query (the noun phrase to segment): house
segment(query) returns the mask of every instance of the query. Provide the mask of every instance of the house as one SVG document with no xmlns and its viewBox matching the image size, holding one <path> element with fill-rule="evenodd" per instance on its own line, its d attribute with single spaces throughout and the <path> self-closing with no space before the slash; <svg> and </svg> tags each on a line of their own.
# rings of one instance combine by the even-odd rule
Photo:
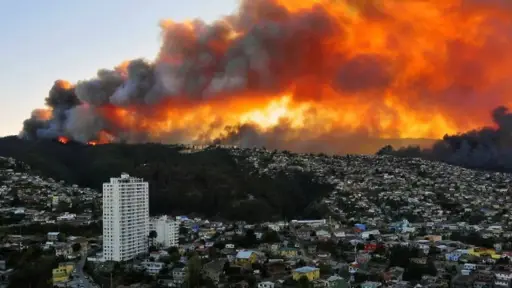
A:
<svg viewBox="0 0 512 288">
<path fill-rule="evenodd" d="M 235 286 L 237 288 L 249 288 L 249 283 L 247 281 L 243 280 L 241 281 L 236 283 Z"/>
<path fill-rule="evenodd" d="M 506 271 L 497 271 L 493 274 L 495 275 L 495 279 L 494 286 L 497 287 L 506 287 L 508 288 L 510 284 L 512 281 L 512 272 Z"/>
<path fill-rule="evenodd" d="M 316 231 L 316 237 L 320 240 L 324 241 L 325 240 L 329 240 L 331 237 L 331 233 L 326 230 L 320 230 Z"/>
<path fill-rule="evenodd" d="M 456 288 L 469 288 L 473 286 L 473 283 L 476 277 L 473 275 L 469 274 L 467 275 L 463 274 L 459 274 L 452 279 L 451 287 Z"/>
<path fill-rule="evenodd" d="M 238 265 L 243 265 L 252 264 L 256 262 L 257 258 L 257 256 L 255 252 L 250 250 L 243 250 L 239 252 L 238 252 L 235 258 Z"/>
<path fill-rule="evenodd" d="M 309 240 L 311 237 L 311 232 L 310 230 L 305 228 L 302 228 L 296 231 L 296 233 L 298 238 L 304 240 Z"/>
<path fill-rule="evenodd" d="M 47 235 L 47 240 L 51 242 L 55 242 L 59 241 L 59 234 L 61 233 L 57 232 L 48 232 Z"/>
<path fill-rule="evenodd" d="M 349 283 L 343 278 L 338 276 L 330 276 L 327 280 L 329 288 L 345 288 L 349 287 Z"/>
<path fill-rule="evenodd" d="M 269 281 L 264 281 L 266 282 L 262 282 L 258 283 L 257 288 L 274 288 L 275 286 L 275 284 L 274 283 Z"/>
<path fill-rule="evenodd" d="M 380 231 L 378 230 L 372 230 L 368 231 L 365 231 L 361 233 L 361 238 L 364 239 L 369 239 L 371 235 L 376 236 L 376 235 L 380 235 Z"/>
<path fill-rule="evenodd" d="M 368 243 L 364 245 L 364 251 L 367 252 L 374 252 L 377 248 L 377 243 Z"/>
<path fill-rule="evenodd" d="M 214 283 L 217 285 L 220 281 L 220 277 L 224 272 L 224 266 L 226 262 L 225 260 L 216 260 L 205 264 L 203 267 L 202 272 L 204 277 L 209 279 Z"/>
<path fill-rule="evenodd" d="M 179 287 L 184 283 L 186 275 L 186 268 L 175 268 L 172 270 L 173 282 L 173 283 L 175 287 Z"/>
<path fill-rule="evenodd" d="M 324 280 L 320 279 L 314 279 L 316 280 L 311 281 L 311 286 L 314 288 L 321 288 L 328 287 L 328 282 Z"/>
<path fill-rule="evenodd" d="M 74 265 L 71 263 L 60 263 L 58 267 L 52 270 L 52 280 L 54 284 L 68 281 L 70 275 L 74 268 Z"/>
<path fill-rule="evenodd" d="M 310 282 L 311 281 L 312 281 L 319 278 L 320 276 L 320 272 L 319 268 L 308 266 L 303 266 L 305 267 L 301 267 L 294 270 L 293 271 L 292 275 L 293 279 L 297 281 L 304 276 L 306 276 Z"/>
<path fill-rule="evenodd" d="M 378 282 L 368 281 L 364 282 L 359 286 L 362 288 L 376 288 L 381 286 L 382 284 Z"/>
<path fill-rule="evenodd" d="M 54 246 L 55 250 L 55 255 L 58 256 L 68 257 L 69 256 L 73 253 L 72 245 L 71 245 L 67 243 L 56 243 L 58 244 Z"/>
<path fill-rule="evenodd" d="M 87 253 L 88 245 L 88 240 L 86 238 L 82 237 L 74 237 L 71 239 L 68 238 L 68 241 L 71 241 L 72 244 L 76 243 L 80 244 L 80 248 L 83 252 Z"/>
<path fill-rule="evenodd" d="M 496 253 L 497 252 L 493 249 L 483 248 L 472 248 L 468 250 L 468 254 L 474 256 L 480 257 L 487 256 L 491 256 L 492 259 L 497 259 L 501 258 L 501 255 Z"/>
<path fill-rule="evenodd" d="M 147 273 L 153 275 L 155 275 L 159 273 L 161 269 L 163 269 L 164 268 L 166 264 L 162 262 L 155 262 L 149 261 L 145 261 L 141 263 L 141 266 L 145 268 Z"/>
<path fill-rule="evenodd" d="M 442 236 L 440 235 L 427 235 L 423 238 L 426 240 L 433 242 L 437 242 L 442 240 Z"/>
<path fill-rule="evenodd" d="M 8 269 L 6 270 L 1 270 L 0 273 L 0 287 L 6 287 L 9 281 L 9 277 L 14 273 L 14 269 Z M 4 285 L 5 283 L 5 286 Z"/>
<path fill-rule="evenodd" d="M 298 250 L 295 248 L 284 247 L 280 249 L 279 254 L 284 257 L 292 258 L 297 256 L 298 254 Z"/>
<path fill-rule="evenodd" d="M 447 261 L 458 262 L 462 255 L 463 254 L 453 251 L 455 252 L 445 254 L 446 259 Z"/>
</svg>

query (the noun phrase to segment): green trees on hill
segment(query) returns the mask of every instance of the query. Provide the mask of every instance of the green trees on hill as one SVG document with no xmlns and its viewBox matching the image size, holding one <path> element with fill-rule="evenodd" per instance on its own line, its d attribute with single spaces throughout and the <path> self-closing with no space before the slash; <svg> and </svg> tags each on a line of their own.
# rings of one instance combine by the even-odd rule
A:
<svg viewBox="0 0 512 288">
<path fill-rule="evenodd" d="M 150 183 L 150 213 L 155 214 L 191 214 L 196 213 L 203 216 L 245 220 L 250 222 L 265 221 L 275 219 L 302 217 L 314 218 L 323 216 L 315 202 L 333 189 L 330 185 L 316 183 L 310 173 L 298 171 L 286 173 L 282 172 L 272 176 L 262 176 L 255 173 L 246 165 L 243 157 L 234 158 L 228 150 L 214 148 L 191 154 L 180 153 L 181 147 L 158 144 L 140 144 L 136 145 L 118 144 L 91 146 L 71 143 L 63 145 L 54 141 L 26 141 L 11 137 L 0 138 L 0 156 L 13 157 L 26 163 L 42 175 L 86 187 L 101 189 L 102 183 L 108 181 L 110 177 L 118 177 L 122 171 L 143 178 Z"/>
</svg>

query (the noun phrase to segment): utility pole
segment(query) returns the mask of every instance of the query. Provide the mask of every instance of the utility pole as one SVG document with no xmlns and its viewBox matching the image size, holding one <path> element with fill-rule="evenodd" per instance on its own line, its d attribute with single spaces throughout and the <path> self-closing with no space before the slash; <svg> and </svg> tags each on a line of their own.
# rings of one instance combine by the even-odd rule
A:
<svg viewBox="0 0 512 288">
<path fill-rule="evenodd" d="M 20 232 L 19 248 L 19 252 L 21 253 L 22 247 L 22 226 L 21 224 L 19 230 L 20 230 L 19 234 Z"/>
</svg>

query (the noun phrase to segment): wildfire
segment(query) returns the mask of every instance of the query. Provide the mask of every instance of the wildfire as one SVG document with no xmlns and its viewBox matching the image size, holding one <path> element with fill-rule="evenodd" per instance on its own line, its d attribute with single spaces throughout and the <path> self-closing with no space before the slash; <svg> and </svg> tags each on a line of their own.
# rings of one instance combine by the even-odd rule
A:
<svg viewBox="0 0 512 288">
<path fill-rule="evenodd" d="M 69 141 L 69 139 L 65 137 L 61 136 L 60 136 L 57 138 L 58 142 L 59 142 L 63 144 L 67 144 Z"/>
<path fill-rule="evenodd" d="M 509 79 L 512 74 L 512 39 L 508 36 L 512 30 L 512 5 L 506 0 L 486 1 L 464 0 L 364 0 L 253 0 L 241 1 L 239 12 L 209 24 L 197 20 L 180 23 L 170 20 L 161 21 L 163 45 L 156 61 L 145 66 L 139 62 L 127 61 L 112 70 L 99 72 L 97 78 L 72 85 L 65 82 L 59 83 L 59 87 L 73 90 L 82 102 L 82 112 L 71 115 L 90 118 L 82 120 L 63 134 L 82 136 L 85 131 L 94 131 L 88 144 L 92 145 L 108 143 L 115 140 L 208 143 L 215 139 L 230 141 L 244 141 L 278 148 L 299 147 L 299 143 L 327 143 L 330 147 L 340 145 L 340 137 L 371 138 L 437 138 L 491 124 L 490 112 L 495 106 L 512 104 L 512 86 Z M 95 129 L 84 129 L 88 123 Z M 96 117 L 102 121 L 88 119 Z"/>
</svg>

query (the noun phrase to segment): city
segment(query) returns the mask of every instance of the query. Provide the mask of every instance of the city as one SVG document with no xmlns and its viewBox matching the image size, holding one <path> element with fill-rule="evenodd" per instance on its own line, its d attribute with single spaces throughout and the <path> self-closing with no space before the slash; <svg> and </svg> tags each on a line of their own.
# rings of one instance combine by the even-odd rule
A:
<svg viewBox="0 0 512 288">
<path fill-rule="evenodd" d="M 2 1 L 0 23 L 0 80 L 0 288 L 499 288 L 512 288 L 512 0 L 154 0 L 150 1 L 92 0 L 84 1 Z"/>
<path fill-rule="evenodd" d="M 124 173 L 104 183 L 102 193 L 34 175 L 26 164 L 10 158 L 2 158 L 1 176 L 4 184 L 0 188 L 6 207 L 1 209 L 3 217 L 0 268 L 4 287 L 21 287 L 28 282 L 19 276 L 30 272 L 25 259 L 31 259 L 52 273 L 50 280 L 54 287 L 188 287 L 255 287 L 262 288 L 285 287 L 352 287 L 408 287 L 412 285 L 434 287 L 507 287 L 512 280 L 509 259 L 512 254 L 510 224 L 506 206 L 510 203 L 507 184 L 512 178 L 508 174 L 480 172 L 428 161 L 381 156 L 336 156 L 291 154 L 287 152 L 222 147 L 235 156 L 244 158 L 261 173 L 274 174 L 283 169 L 314 171 L 319 180 L 334 184 L 334 190 L 321 201 L 326 210 L 326 219 L 287 219 L 254 223 L 177 215 L 150 215 L 148 182 Z M 378 192 L 382 184 L 395 189 L 399 194 Z M 503 194 L 503 200 L 487 198 L 486 193 Z M 442 199 L 435 198 L 439 189 L 445 191 Z M 209 147 L 199 147 L 190 153 L 199 153 Z M 373 169 L 364 168 L 371 162 Z"/>
</svg>

